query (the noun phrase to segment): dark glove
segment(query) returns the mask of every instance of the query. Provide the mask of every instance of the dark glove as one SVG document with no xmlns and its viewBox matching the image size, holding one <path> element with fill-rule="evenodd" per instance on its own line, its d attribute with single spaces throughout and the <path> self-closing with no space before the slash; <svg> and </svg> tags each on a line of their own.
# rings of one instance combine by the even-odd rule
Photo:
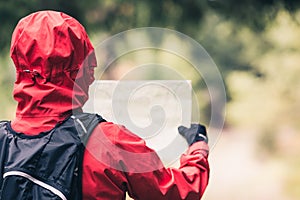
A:
<svg viewBox="0 0 300 200">
<path fill-rule="evenodd" d="M 205 126 L 204 126 L 200 124 L 191 124 L 191 127 L 189 128 L 183 126 L 179 126 L 178 128 L 178 132 L 186 139 L 189 145 L 191 145 L 196 142 L 201 141 L 205 141 L 207 144 L 208 142 L 207 134 Z"/>
</svg>

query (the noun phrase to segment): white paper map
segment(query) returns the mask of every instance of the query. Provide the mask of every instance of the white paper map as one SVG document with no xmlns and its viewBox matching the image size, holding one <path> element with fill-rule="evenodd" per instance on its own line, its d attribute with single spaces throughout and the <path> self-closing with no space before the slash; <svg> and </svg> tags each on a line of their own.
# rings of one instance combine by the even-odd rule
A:
<svg viewBox="0 0 300 200">
<path fill-rule="evenodd" d="M 181 154 L 184 153 L 188 146 L 184 138 L 179 135 L 177 129 L 179 125 L 189 126 L 191 122 L 191 110 L 192 108 L 191 85 L 190 81 L 181 80 L 171 81 L 166 80 L 160 81 L 156 80 L 134 81 L 110 81 L 97 80 L 90 87 L 89 93 L 90 97 L 83 108 L 85 112 L 99 113 L 105 120 L 126 126 L 129 130 L 143 138 L 148 146 L 156 151 L 165 165 L 169 166 L 178 164 L 178 160 Z"/>
</svg>

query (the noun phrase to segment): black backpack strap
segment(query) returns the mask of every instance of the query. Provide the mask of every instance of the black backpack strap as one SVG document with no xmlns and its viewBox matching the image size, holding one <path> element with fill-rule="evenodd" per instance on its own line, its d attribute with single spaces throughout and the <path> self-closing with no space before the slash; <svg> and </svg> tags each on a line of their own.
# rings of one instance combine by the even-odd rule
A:
<svg viewBox="0 0 300 200">
<path fill-rule="evenodd" d="M 85 144 L 87 143 L 89 137 L 93 131 L 94 129 L 99 123 L 107 121 L 97 114 L 84 113 L 80 113 L 78 114 L 73 115 L 70 117 L 74 120 L 76 128 L 77 129 L 82 142 Z"/>
<path fill-rule="evenodd" d="M 6 151 L 8 138 L 6 132 L 7 131 L 6 128 L 7 121 L 1 121 L 0 124 L 0 192 L 1 194 L 1 189 L 3 180 L 4 168 L 4 160 L 5 162 L 7 152 Z"/>
<path fill-rule="evenodd" d="M 79 165 L 78 171 L 79 175 L 77 180 L 78 181 L 74 180 L 74 184 L 80 187 L 80 190 L 76 191 L 72 191 L 72 195 L 70 196 L 76 197 L 71 199 L 76 200 L 81 200 L 82 198 L 82 190 L 81 192 L 82 184 L 82 163 L 85 146 L 90 136 L 95 128 L 99 123 L 107 121 L 97 114 L 83 113 L 78 113 L 80 114 L 75 114 L 71 116 L 71 119 L 73 119 L 78 134 L 82 142 L 83 146 L 83 148 L 81 153 L 81 157 L 79 160 Z M 72 187 L 75 188 L 77 187 Z"/>
</svg>

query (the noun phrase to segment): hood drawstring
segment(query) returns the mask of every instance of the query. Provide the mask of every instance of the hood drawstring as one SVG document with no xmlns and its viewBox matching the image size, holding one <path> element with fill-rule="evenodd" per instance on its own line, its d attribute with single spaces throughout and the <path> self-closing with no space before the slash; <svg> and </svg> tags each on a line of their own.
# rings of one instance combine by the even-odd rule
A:
<svg viewBox="0 0 300 200">
<path fill-rule="evenodd" d="M 32 70 L 27 69 L 22 71 L 28 73 L 31 75 L 33 81 L 36 82 L 36 78 L 38 77 L 42 77 L 40 73 L 38 71 L 34 70 L 30 71 Z"/>
</svg>

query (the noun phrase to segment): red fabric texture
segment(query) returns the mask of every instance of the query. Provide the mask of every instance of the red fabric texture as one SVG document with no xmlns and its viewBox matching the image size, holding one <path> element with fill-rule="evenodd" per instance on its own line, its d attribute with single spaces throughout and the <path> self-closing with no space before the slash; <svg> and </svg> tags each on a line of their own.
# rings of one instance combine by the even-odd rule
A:
<svg viewBox="0 0 300 200">
<path fill-rule="evenodd" d="M 133 199 L 152 200 L 178 200 L 182 199 L 193 200 L 200 200 L 208 183 L 209 175 L 209 165 L 207 160 L 208 152 L 208 145 L 203 141 L 194 143 L 188 150 L 186 154 L 182 155 L 179 169 L 173 168 L 165 168 L 161 162 L 157 154 L 151 149 L 147 147 L 142 139 L 133 134 L 125 128 L 109 122 L 103 122 L 98 125 L 89 139 L 84 156 L 83 169 L 83 199 L 88 200 L 125 200 L 126 190 Z"/>
<path fill-rule="evenodd" d="M 16 117 L 12 122 L 12 127 L 17 131 L 21 131 L 27 134 L 34 134 L 51 129 L 60 121 L 61 121 L 71 114 L 72 110 L 81 108 L 88 98 L 88 87 L 93 81 L 93 68 L 96 67 L 96 60 L 93 47 L 89 39 L 83 26 L 75 19 L 61 12 L 49 11 L 41 11 L 32 14 L 20 20 L 13 33 L 11 44 L 11 57 L 15 65 L 17 76 L 13 91 L 14 97 L 18 104 L 16 113 Z"/>
</svg>

